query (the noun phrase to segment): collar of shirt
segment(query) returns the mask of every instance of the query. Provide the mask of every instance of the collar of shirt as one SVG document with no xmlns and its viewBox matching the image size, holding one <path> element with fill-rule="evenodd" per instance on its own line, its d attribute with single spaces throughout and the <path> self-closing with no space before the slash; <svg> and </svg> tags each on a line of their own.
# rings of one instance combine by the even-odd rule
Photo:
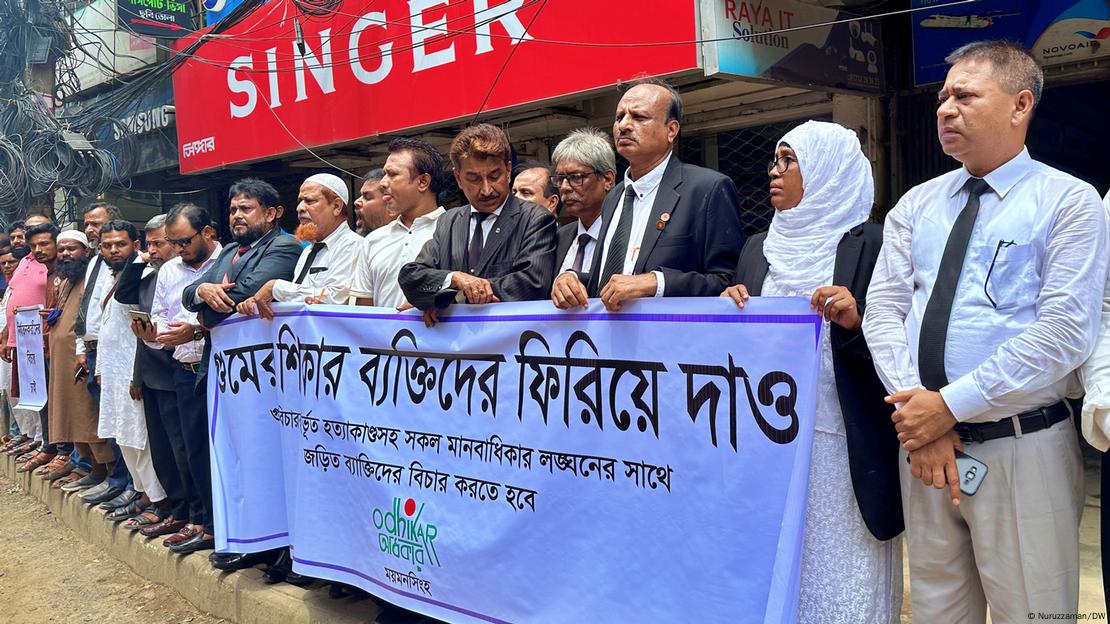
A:
<svg viewBox="0 0 1110 624">
<path fill-rule="evenodd" d="M 446 211 L 445 207 L 440 206 L 434 210 L 424 215 L 419 216 L 414 219 L 412 227 L 406 227 L 402 221 L 400 216 L 390 223 L 390 228 L 394 230 L 399 230 L 407 232 L 411 232 L 423 224 L 434 224 Z"/>
<path fill-rule="evenodd" d="M 345 237 L 350 230 L 350 228 L 347 222 L 343 221 L 329 234 L 321 241 L 326 247 L 333 247 L 337 241 L 342 238 Z"/>
<path fill-rule="evenodd" d="M 500 214 L 507 202 L 509 198 L 507 195 L 505 199 L 499 207 L 490 213 L 496 219 Z M 478 210 L 471 205 L 471 214 L 479 212 Z M 483 223 L 490 221 L 488 218 Z"/>
<path fill-rule="evenodd" d="M 589 228 L 585 228 L 580 220 L 577 223 L 576 241 L 583 234 L 589 234 L 594 242 L 596 242 L 600 232 L 602 220 L 599 215 L 594 221 Z"/>
<path fill-rule="evenodd" d="M 999 197 L 1004 199 L 1007 193 L 1033 169 L 1033 162 L 1026 147 L 1021 152 L 1010 160 L 989 173 L 984 178 L 993 190 Z M 949 197 L 954 197 L 963 189 L 966 182 L 973 176 L 963 167 L 954 180 L 953 186 L 949 190 Z"/>
<path fill-rule="evenodd" d="M 624 177 L 625 188 L 631 185 L 635 192 L 638 199 L 643 199 L 644 196 L 655 190 L 659 185 L 668 164 L 673 157 L 673 151 L 651 170 L 636 180 L 631 180 L 631 168 L 626 169 Z"/>
</svg>

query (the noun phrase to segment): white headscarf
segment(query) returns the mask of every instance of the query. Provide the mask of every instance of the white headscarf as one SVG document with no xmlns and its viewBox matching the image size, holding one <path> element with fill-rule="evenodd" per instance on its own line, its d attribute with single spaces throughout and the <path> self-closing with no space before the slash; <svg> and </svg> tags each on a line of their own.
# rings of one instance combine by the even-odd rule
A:
<svg viewBox="0 0 1110 624">
<path fill-rule="evenodd" d="M 870 164 L 862 151 L 859 140 L 854 132 L 835 123 L 809 121 L 793 129 L 783 136 L 779 143 L 787 143 L 796 153 L 803 182 L 803 198 L 796 207 L 774 214 L 764 245 L 764 255 L 769 264 L 769 275 L 783 295 L 807 294 L 832 282 L 837 246 L 845 233 L 868 220 L 874 200 L 874 183 Z"/>
</svg>

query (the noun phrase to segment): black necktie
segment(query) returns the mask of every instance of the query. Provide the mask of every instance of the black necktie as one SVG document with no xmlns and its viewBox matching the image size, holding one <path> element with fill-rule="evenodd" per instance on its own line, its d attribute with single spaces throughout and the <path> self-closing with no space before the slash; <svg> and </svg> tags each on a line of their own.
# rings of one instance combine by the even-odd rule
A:
<svg viewBox="0 0 1110 624">
<path fill-rule="evenodd" d="M 581 233 L 578 238 L 578 246 L 574 260 L 571 269 L 576 272 L 582 272 L 586 247 L 593 237 L 588 233 Z"/>
<path fill-rule="evenodd" d="M 980 205 L 980 196 L 991 188 L 985 180 L 971 177 L 966 184 L 969 196 L 964 208 L 955 220 L 944 249 L 934 285 L 923 316 L 919 336 L 918 365 L 921 382 L 927 389 L 935 391 L 949 384 L 945 368 L 945 351 L 948 328 L 953 302 Z"/>
<path fill-rule="evenodd" d="M 301 284 L 307 276 L 312 265 L 319 252 L 325 247 L 325 243 L 321 242 L 317 242 L 312 245 L 305 262 L 294 282 L 296 284 Z"/>
<path fill-rule="evenodd" d="M 468 271 L 473 274 L 476 273 L 481 257 L 484 244 L 484 234 L 482 225 L 485 219 L 489 217 L 493 213 L 484 213 L 475 211 L 470 214 L 475 222 L 475 228 L 470 240 L 468 251 Z"/>
<path fill-rule="evenodd" d="M 102 259 L 99 255 L 93 259 L 94 266 L 85 286 L 77 316 L 75 323 L 75 333 L 78 338 L 83 337 L 87 332 L 87 315 L 98 278 L 102 263 Z"/>
<path fill-rule="evenodd" d="M 603 269 L 597 282 L 598 293 L 591 293 L 591 296 L 596 296 L 614 274 L 619 274 L 623 272 L 633 218 L 633 206 L 636 196 L 634 189 L 630 183 L 624 192 L 624 203 L 618 223 L 607 252 Z"/>
</svg>

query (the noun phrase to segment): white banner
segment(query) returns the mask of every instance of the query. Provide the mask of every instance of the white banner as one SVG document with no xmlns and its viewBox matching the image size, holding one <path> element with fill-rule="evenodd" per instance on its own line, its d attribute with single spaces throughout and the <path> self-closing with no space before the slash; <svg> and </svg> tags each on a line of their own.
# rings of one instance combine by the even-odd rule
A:
<svg viewBox="0 0 1110 624">
<path fill-rule="evenodd" d="M 39 411 L 47 404 L 47 392 L 42 324 L 43 320 L 40 314 L 41 305 L 18 308 L 14 315 L 16 338 L 16 351 L 13 358 L 18 368 L 19 396 L 16 408 Z"/>
<path fill-rule="evenodd" d="M 641 300 L 610 316 L 595 301 L 588 309 L 562 313 L 546 302 L 453 307 L 435 328 L 426 329 L 419 315 L 380 308 L 279 305 L 275 321 L 234 317 L 214 329 L 208 392 L 218 551 L 253 552 L 292 544 L 296 572 L 359 586 L 405 608 L 451 622 L 795 622 L 821 323 L 805 299 L 753 299 L 742 313 L 724 298 Z"/>
</svg>

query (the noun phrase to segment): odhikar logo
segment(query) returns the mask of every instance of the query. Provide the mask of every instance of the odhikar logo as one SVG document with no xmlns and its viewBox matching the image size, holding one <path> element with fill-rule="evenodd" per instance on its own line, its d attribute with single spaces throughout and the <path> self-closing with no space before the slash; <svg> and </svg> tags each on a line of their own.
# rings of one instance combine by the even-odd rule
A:
<svg viewBox="0 0 1110 624">
<path fill-rule="evenodd" d="M 1088 31 L 1076 31 L 1076 34 L 1088 39 L 1093 39 L 1102 40 L 1110 38 L 1110 27 L 1103 27 L 1096 34 Z"/>
<path fill-rule="evenodd" d="M 434 545 L 438 532 L 437 525 L 421 520 L 425 505 L 419 504 L 412 498 L 405 500 L 402 507 L 402 499 L 394 496 L 391 509 L 384 511 L 379 508 L 374 508 L 372 515 L 373 524 L 378 531 L 379 549 L 383 552 L 403 561 L 407 561 L 416 566 L 417 571 L 422 571 L 425 565 L 442 567 Z"/>
</svg>

